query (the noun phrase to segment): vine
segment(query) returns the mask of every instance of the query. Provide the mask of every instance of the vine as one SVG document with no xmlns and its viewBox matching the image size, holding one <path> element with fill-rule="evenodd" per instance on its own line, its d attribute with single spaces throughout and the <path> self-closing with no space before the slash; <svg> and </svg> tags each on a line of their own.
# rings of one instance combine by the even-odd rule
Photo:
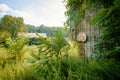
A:
<svg viewBox="0 0 120 80">
<path fill-rule="evenodd" d="M 95 17 L 92 18 L 89 22 L 94 25 L 96 25 L 103 28 L 102 35 L 100 37 L 99 44 L 97 44 L 98 46 L 98 50 L 103 52 L 103 47 L 104 49 L 104 54 L 103 56 L 109 59 L 114 59 L 118 61 L 120 61 L 120 53 L 119 55 L 120 51 L 120 35 L 119 37 L 120 31 L 120 21 L 119 23 L 120 17 L 120 0 L 66 0 L 67 4 L 66 3 L 66 8 L 68 9 L 66 13 L 67 13 L 68 18 L 67 22 L 70 22 L 72 19 L 75 23 L 75 26 L 77 26 L 80 22 L 83 18 L 84 20 L 85 12 L 84 14 L 85 10 L 86 9 L 90 7 L 93 7 L 101 5 L 104 7 L 99 11 L 98 12 Z"/>
<path fill-rule="evenodd" d="M 120 22 L 119 24 L 120 16 L 120 4 L 119 2 L 120 0 L 114 0 L 111 2 L 108 0 L 109 1 L 108 3 L 106 2 L 101 3 L 104 5 L 104 9 L 100 10 L 97 14 L 90 22 L 91 22 L 95 25 L 97 25 L 101 27 L 103 27 L 102 36 L 101 34 L 98 46 L 98 50 L 101 50 L 101 48 L 104 48 L 104 57 L 108 58 L 109 59 L 114 59 L 118 61 L 120 61 L 119 57 L 120 57 L 120 35 L 119 37 L 120 31 L 119 33 L 120 29 Z M 100 0 L 102 1 L 104 0 Z"/>
<path fill-rule="evenodd" d="M 85 5 L 85 0 L 66 0 L 67 4 L 66 3 L 66 7 L 68 10 L 66 12 L 66 16 L 68 16 L 68 17 L 67 21 L 70 22 L 68 21 L 74 20 L 76 25 L 77 24 L 81 21 L 80 20 L 84 18 L 84 11 L 86 6 Z"/>
</svg>

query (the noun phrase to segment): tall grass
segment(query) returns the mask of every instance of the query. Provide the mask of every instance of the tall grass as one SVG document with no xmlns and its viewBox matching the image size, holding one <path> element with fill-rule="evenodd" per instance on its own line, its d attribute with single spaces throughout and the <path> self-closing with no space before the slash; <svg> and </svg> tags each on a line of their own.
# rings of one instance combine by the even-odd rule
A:
<svg viewBox="0 0 120 80">
<path fill-rule="evenodd" d="M 31 72 L 33 76 L 34 76 L 36 80 L 100 80 L 104 79 L 95 71 L 102 71 L 103 69 L 103 67 L 96 61 L 92 61 L 94 60 L 87 61 L 82 57 L 73 56 L 69 55 L 70 50 L 73 45 L 71 46 L 68 42 L 64 37 L 61 32 L 56 32 L 55 37 L 51 39 L 49 38 L 46 39 L 46 40 L 41 37 L 40 38 L 41 42 L 42 40 L 43 45 L 40 46 L 38 54 L 34 54 L 30 55 L 33 57 L 30 59 L 29 58 L 29 62 L 31 62 L 32 66 Z M 74 55 L 74 52 L 73 53 Z"/>
<path fill-rule="evenodd" d="M 17 39 L 13 41 L 9 40 L 7 41 L 8 45 L 8 48 L 0 48 L 0 57 L 0 80 L 119 80 L 120 78 L 119 76 L 120 72 L 120 63 L 117 62 L 113 60 L 108 60 L 110 61 L 103 59 L 105 60 L 99 59 L 95 60 L 91 59 L 87 60 L 85 58 L 78 56 L 70 55 L 78 52 L 75 50 L 76 48 L 72 42 L 68 41 L 64 37 L 61 32 L 56 32 L 55 37 L 51 39 L 52 38 L 43 39 L 45 38 L 40 37 L 40 39 L 42 43 L 42 45 L 39 45 L 39 49 L 36 49 L 32 50 L 33 48 L 29 47 L 29 49 L 25 46 L 27 41 L 26 40 L 26 39 L 22 37 Z M 28 49 L 27 54 L 25 54 L 25 49 Z M 34 48 L 37 48 L 37 47 L 34 46 Z M 30 54 L 31 52 L 31 56 Z M 12 58 L 11 56 L 12 54 Z M 28 56 L 29 54 L 29 58 Z"/>
<path fill-rule="evenodd" d="M 7 46 L 8 46 L 7 48 L 2 46 L 1 45 L 0 52 L 0 80 L 34 80 L 30 77 L 33 77 L 30 75 L 30 71 L 26 64 L 24 62 L 24 56 L 25 52 L 24 47 L 27 41 L 27 39 L 21 36 L 21 37 L 16 38 L 15 40 L 11 40 L 11 38 L 7 38 L 6 41 Z"/>
</svg>

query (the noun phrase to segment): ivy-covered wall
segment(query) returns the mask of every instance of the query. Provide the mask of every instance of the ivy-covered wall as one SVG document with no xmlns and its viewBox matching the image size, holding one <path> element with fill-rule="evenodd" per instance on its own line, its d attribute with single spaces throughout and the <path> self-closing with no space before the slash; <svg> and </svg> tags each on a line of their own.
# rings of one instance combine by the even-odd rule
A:
<svg viewBox="0 0 120 80">
<path fill-rule="evenodd" d="M 67 22 L 70 27 L 72 36 L 73 39 L 76 40 L 77 34 L 82 31 L 84 31 L 86 33 L 87 37 L 87 41 L 84 43 L 80 43 L 79 41 L 80 47 L 80 51 L 88 55 L 86 56 L 91 56 L 91 52 L 92 53 L 95 51 L 99 52 L 99 57 L 103 56 L 108 58 L 113 59 L 120 60 L 118 57 L 120 57 L 120 53 L 119 55 L 120 49 L 120 35 L 119 37 L 120 31 L 120 0 L 65 0 L 67 4 L 66 3 L 66 7 L 67 9 L 66 14 L 68 17 Z M 81 51 L 82 50 L 84 51 Z"/>
<path fill-rule="evenodd" d="M 79 50 L 78 50 L 81 56 L 82 55 L 83 55 L 87 57 L 91 57 L 91 55 L 94 51 L 95 47 L 95 42 L 98 38 L 99 34 L 100 36 L 101 29 L 97 26 L 91 25 L 89 24 L 89 20 L 91 20 L 101 8 L 101 6 L 97 5 L 99 6 L 89 6 L 89 5 L 87 6 L 86 0 L 68 0 L 68 5 L 67 3 L 68 9 L 67 13 L 68 17 L 68 21 L 70 24 L 69 23 L 70 29 L 70 31 L 72 35 L 71 35 L 73 40 L 74 40 L 78 42 L 79 46 Z M 85 42 L 81 42 L 77 41 L 77 39 L 77 37 L 80 32 L 84 32 L 86 34 L 86 38 L 87 37 Z"/>
</svg>

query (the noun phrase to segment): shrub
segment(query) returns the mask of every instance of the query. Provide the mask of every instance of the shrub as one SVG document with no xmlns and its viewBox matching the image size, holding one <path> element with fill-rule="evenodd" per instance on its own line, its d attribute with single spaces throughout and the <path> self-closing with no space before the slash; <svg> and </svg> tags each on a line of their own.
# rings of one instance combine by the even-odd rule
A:
<svg viewBox="0 0 120 80">
<path fill-rule="evenodd" d="M 30 38 L 28 42 L 29 45 L 40 45 L 41 43 L 40 39 L 38 38 Z"/>
</svg>

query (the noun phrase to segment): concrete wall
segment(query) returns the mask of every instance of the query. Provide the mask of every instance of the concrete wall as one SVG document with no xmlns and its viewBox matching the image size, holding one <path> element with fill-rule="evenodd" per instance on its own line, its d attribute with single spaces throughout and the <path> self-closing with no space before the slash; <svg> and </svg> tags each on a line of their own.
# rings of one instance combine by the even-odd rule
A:
<svg viewBox="0 0 120 80">
<path fill-rule="evenodd" d="M 78 42 L 79 44 L 79 50 L 78 50 L 81 56 L 82 55 L 83 55 L 89 58 L 90 58 L 92 54 L 95 50 L 95 45 L 97 41 L 99 36 L 100 36 L 101 31 L 100 27 L 91 25 L 89 24 L 89 20 L 95 16 L 96 14 L 101 8 L 97 7 L 93 8 L 90 8 L 85 10 L 85 17 L 82 21 L 81 20 L 77 26 L 76 26 L 74 21 L 72 21 L 70 22 L 71 28 L 71 30 L 72 38 L 77 41 L 76 38 L 77 34 L 80 32 L 85 32 L 87 37 L 87 41 L 85 42 Z"/>
</svg>

